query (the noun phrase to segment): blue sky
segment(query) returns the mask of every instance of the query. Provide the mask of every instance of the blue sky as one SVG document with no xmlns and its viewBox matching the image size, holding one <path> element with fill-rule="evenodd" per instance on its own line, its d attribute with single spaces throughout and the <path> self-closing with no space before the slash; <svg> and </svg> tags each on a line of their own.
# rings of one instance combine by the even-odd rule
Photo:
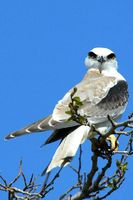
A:
<svg viewBox="0 0 133 200">
<path fill-rule="evenodd" d="M 18 0 L 6 1 L 0 1 L 0 91 L 1 95 L 0 99 L 1 121 L 0 148 L 1 148 L 0 161 L 0 173 L 10 181 L 16 175 L 20 159 L 23 158 L 23 168 L 26 175 L 33 173 L 37 175 L 41 173 L 43 169 L 50 160 L 58 144 L 52 144 L 40 149 L 40 146 L 45 140 L 50 133 L 45 133 L 22 137 L 17 139 L 5 142 L 3 139 L 6 134 L 10 132 L 18 129 L 45 116 L 49 115 L 57 102 L 65 93 L 69 89 L 74 85 L 81 80 L 86 71 L 84 64 L 84 59 L 90 49 L 94 47 L 107 47 L 115 51 L 119 64 L 119 70 L 125 77 L 128 81 L 130 94 L 129 104 L 124 116 L 125 117 L 132 111 L 133 91 L 133 68 L 132 64 L 133 54 L 133 2 L 130 0 L 125 1 L 117 0 L 108 1 L 106 0 L 83 0 L 69 0 L 65 1 L 59 0 L 56 1 L 52 0 L 27 0 Z M 132 168 L 133 162 L 131 157 L 129 160 L 129 169 L 126 175 L 126 180 L 121 188 L 110 197 L 109 200 L 123 200 L 130 195 L 130 200 L 133 196 L 132 191 L 132 181 L 133 173 Z M 69 168 L 65 168 L 55 188 L 54 200 L 59 196 L 60 190 L 65 191 L 70 183 L 73 183 L 75 177 Z M 85 154 L 85 158 L 89 155 L 89 142 L 84 143 Z M 8 196 L 4 193 L 0 192 L 0 199 L 6 200 Z M 84 166 L 90 166 L 89 160 L 85 159 Z M 49 200 L 53 199 L 53 192 L 45 199 Z M 76 167 L 77 161 L 76 157 L 73 162 Z"/>
</svg>

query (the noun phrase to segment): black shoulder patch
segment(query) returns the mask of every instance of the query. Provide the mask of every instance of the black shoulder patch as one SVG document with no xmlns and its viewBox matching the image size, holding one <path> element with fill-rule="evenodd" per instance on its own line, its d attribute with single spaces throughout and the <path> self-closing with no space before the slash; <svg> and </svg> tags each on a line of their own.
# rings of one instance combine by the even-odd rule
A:
<svg viewBox="0 0 133 200">
<path fill-rule="evenodd" d="M 96 105 L 102 109 L 108 110 L 108 109 L 110 110 L 118 108 L 120 106 L 124 106 L 128 101 L 129 94 L 128 93 L 128 86 L 126 81 L 122 80 L 123 81 L 118 81 L 118 83 L 113 87 L 112 87 L 106 97 L 100 101 L 100 102 Z"/>
</svg>

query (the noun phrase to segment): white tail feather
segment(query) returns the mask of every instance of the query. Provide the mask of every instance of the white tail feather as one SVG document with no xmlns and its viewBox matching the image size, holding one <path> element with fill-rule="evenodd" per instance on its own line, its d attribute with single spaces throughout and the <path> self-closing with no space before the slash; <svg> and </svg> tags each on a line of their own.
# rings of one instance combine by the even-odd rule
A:
<svg viewBox="0 0 133 200">
<path fill-rule="evenodd" d="M 65 166 L 70 162 L 68 161 L 65 162 L 65 158 L 69 158 L 73 157 L 76 153 L 80 144 L 81 144 L 88 138 L 89 130 L 90 132 L 90 127 L 82 125 L 82 126 L 79 127 L 64 138 L 57 149 L 53 157 L 51 162 L 48 167 L 46 172 L 48 173 L 49 172 L 54 168 L 58 166 L 58 167 Z"/>
</svg>

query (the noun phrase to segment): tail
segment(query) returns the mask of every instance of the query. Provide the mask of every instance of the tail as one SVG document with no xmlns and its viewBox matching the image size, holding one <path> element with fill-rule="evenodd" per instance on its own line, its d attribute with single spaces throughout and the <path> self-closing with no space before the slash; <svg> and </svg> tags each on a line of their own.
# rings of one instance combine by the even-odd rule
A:
<svg viewBox="0 0 133 200">
<path fill-rule="evenodd" d="M 53 157 L 51 162 L 48 167 L 46 171 L 46 173 L 50 172 L 52 169 L 58 166 L 59 167 L 63 167 L 70 163 L 70 162 L 75 155 L 77 151 L 79 146 L 88 138 L 89 130 L 90 132 L 90 127 L 82 125 L 83 126 L 78 127 L 77 129 L 73 131 L 64 138 L 57 149 Z"/>
<path fill-rule="evenodd" d="M 21 129 L 10 134 L 5 137 L 5 139 L 10 139 L 24 135 L 36 132 L 40 132 L 51 129 L 49 125 L 49 120 L 51 119 L 51 115 L 47 117 L 42 119 L 27 126 L 22 129 Z"/>
</svg>

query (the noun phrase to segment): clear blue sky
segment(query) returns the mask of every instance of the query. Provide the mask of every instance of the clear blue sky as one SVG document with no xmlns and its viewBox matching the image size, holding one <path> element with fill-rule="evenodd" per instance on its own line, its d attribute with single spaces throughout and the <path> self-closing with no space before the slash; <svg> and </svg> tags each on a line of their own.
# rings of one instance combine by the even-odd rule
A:
<svg viewBox="0 0 133 200">
<path fill-rule="evenodd" d="M 116 52 L 119 64 L 119 71 L 125 76 L 129 83 L 130 97 L 129 104 L 125 116 L 132 112 L 133 92 L 133 26 L 133 0 L 124 1 L 118 0 L 106 1 L 108 0 L 86 0 L 82 1 L 76 0 L 69 0 L 65 1 L 61 0 L 54 1 L 54 0 L 19 0 L 5 1 L 0 1 L 0 95 L 1 126 L 0 143 L 0 173 L 10 181 L 16 175 L 20 159 L 23 158 L 23 168 L 26 175 L 33 173 L 37 175 L 41 173 L 43 169 L 51 158 L 58 144 L 52 144 L 40 149 L 40 146 L 45 140 L 48 137 L 49 133 L 36 134 L 31 136 L 27 136 L 8 141 L 3 140 L 5 135 L 10 132 L 18 129 L 51 113 L 57 101 L 64 95 L 67 90 L 80 81 L 86 71 L 84 64 L 84 59 L 89 50 L 98 46 L 110 48 Z M 131 157 L 129 160 L 129 169 L 126 176 L 126 180 L 121 188 L 110 197 L 109 200 L 123 200 L 130 196 L 128 199 L 133 199 L 132 184 L 133 171 L 132 168 L 133 162 Z M 74 177 L 72 172 L 69 168 L 65 168 L 55 188 L 55 193 L 53 198 L 52 192 L 46 199 L 48 200 L 57 199 L 60 191 L 65 191 L 73 182 Z M 88 147 L 89 142 L 86 142 L 84 146 L 86 151 L 85 156 L 84 165 L 89 167 L 90 165 L 88 157 L 90 149 Z M 0 191 L 0 199 L 6 200 L 8 196 Z M 73 162 L 76 167 L 77 162 L 76 157 Z"/>
</svg>

